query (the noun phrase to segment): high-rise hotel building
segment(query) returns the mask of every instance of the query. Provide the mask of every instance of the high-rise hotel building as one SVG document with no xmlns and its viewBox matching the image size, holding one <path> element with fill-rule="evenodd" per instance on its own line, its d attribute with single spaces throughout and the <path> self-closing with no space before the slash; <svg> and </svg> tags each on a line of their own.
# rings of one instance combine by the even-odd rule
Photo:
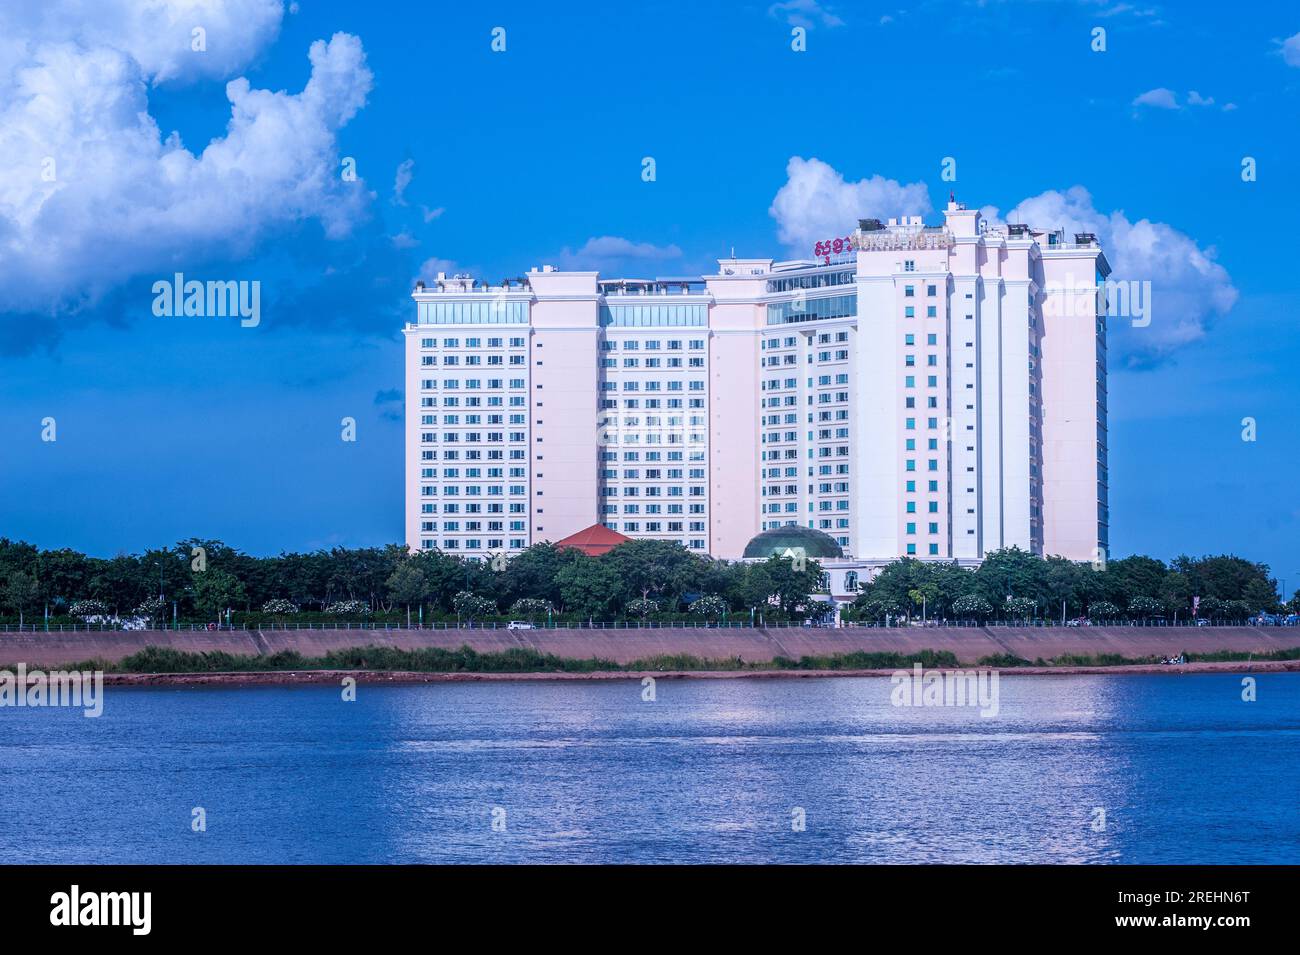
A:
<svg viewBox="0 0 1300 955">
<path fill-rule="evenodd" d="M 853 232 L 818 243 L 809 260 L 723 259 L 716 275 L 630 280 L 544 267 L 497 286 L 445 275 L 412 293 L 417 308 L 406 334 L 406 531 L 408 546 L 478 556 L 515 551 L 601 523 L 631 537 L 672 540 L 697 553 L 734 559 L 760 531 L 792 524 L 824 531 L 853 559 L 882 561 L 905 555 L 970 563 L 1005 545 L 1084 561 L 1107 549 L 1106 333 L 1102 284 L 1110 269 L 1094 237 L 1013 224 L 997 230 L 954 200 L 937 226 L 917 218 L 862 220 Z"/>
</svg>

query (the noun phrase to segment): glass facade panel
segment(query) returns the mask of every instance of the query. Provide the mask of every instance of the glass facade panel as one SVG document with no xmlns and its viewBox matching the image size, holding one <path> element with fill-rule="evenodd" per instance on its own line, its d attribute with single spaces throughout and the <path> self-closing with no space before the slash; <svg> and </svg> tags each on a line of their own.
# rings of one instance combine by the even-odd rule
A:
<svg viewBox="0 0 1300 955">
<path fill-rule="evenodd" d="M 482 301 L 437 302 L 418 302 L 418 324 L 423 325 L 476 324 L 527 324 L 529 304 L 524 301 L 506 301 L 490 299 Z"/>
<path fill-rule="evenodd" d="M 769 303 L 767 307 L 767 324 L 772 325 L 835 318 L 851 317 L 856 315 L 856 294 L 849 294 L 827 297 L 806 299 L 802 302 Z"/>
<path fill-rule="evenodd" d="M 600 310 L 600 324 L 604 326 L 627 327 L 703 327 L 707 325 L 707 304 L 655 304 L 651 305 L 601 305 Z"/>
</svg>

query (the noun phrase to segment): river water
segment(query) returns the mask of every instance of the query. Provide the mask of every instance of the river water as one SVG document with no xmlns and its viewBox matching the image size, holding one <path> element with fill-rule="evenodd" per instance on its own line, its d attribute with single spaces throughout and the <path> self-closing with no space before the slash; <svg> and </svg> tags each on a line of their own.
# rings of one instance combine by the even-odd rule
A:
<svg viewBox="0 0 1300 955">
<path fill-rule="evenodd" d="M 1241 675 L 1019 677 L 1002 674 L 996 717 L 972 707 L 892 706 L 890 681 L 882 678 L 659 680 L 651 702 L 638 681 L 501 682 L 359 687 L 353 703 L 332 687 L 107 688 L 102 717 L 87 720 L 79 710 L 0 708 L 0 848 L 6 861 L 142 863 L 419 862 L 1026 862 L 1227 863 L 1300 862 L 1300 674 L 1260 674 L 1253 703 L 1244 701 Z M 193 831 L 199 808 L 207 831 Z"/>
</svg>

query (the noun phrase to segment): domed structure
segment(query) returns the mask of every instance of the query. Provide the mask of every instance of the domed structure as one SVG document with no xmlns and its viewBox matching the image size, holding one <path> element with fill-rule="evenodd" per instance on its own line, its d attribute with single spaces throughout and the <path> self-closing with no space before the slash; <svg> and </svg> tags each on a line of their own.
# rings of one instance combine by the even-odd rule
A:
<svg viewBox="0 0 1300 955">
<path fill-rule="evenodd" d="M 801 549 L 805 557 L 810 559 L 843 558 L 843 551 L 833 538 L 818 530 L 795 525 L 767 530 L 752 538 L 746 546 L 743 553 L 744 559 L 766 559 L 772 556 L 784 557 Z"/>
</svg>

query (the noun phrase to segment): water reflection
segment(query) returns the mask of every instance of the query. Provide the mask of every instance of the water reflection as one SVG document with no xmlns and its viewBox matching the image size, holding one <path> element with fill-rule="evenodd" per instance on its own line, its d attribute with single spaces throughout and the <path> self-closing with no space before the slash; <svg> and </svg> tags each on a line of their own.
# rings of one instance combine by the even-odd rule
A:
<svg viewBox="0 0 1300 955">
<path fill-rule="evenodd" d="M 643 702 L 639 681 L 362 686 L 356 703 L 342 703 L 336 690 L 318 687 L 241 690 L 133 690 L 112 694 L 102 720 L 71 719 L 53 711 L 7 711 L 0 741 L 0 846 L 64 862 L 69 832 L 106 862 L 660 861 L 715 862 L 1297 862 L 1300 830 L 1294 808 L 1300 764 L 1300 675 L 1261 676 L 1258 703 L 1244 704 L 1236 677 L 1021 677 L 1002 675 L 997 717 L 983 718 L 976 707 L 893 707 L 888 679 L 660 680 L 654 702 Z M 208 810 L 209 832 L 189 832 L 190 809 L 201 804 Z M 1105 828 L 1094 828 L 1098 808 L 1105 812 Z"/>
</svg>

